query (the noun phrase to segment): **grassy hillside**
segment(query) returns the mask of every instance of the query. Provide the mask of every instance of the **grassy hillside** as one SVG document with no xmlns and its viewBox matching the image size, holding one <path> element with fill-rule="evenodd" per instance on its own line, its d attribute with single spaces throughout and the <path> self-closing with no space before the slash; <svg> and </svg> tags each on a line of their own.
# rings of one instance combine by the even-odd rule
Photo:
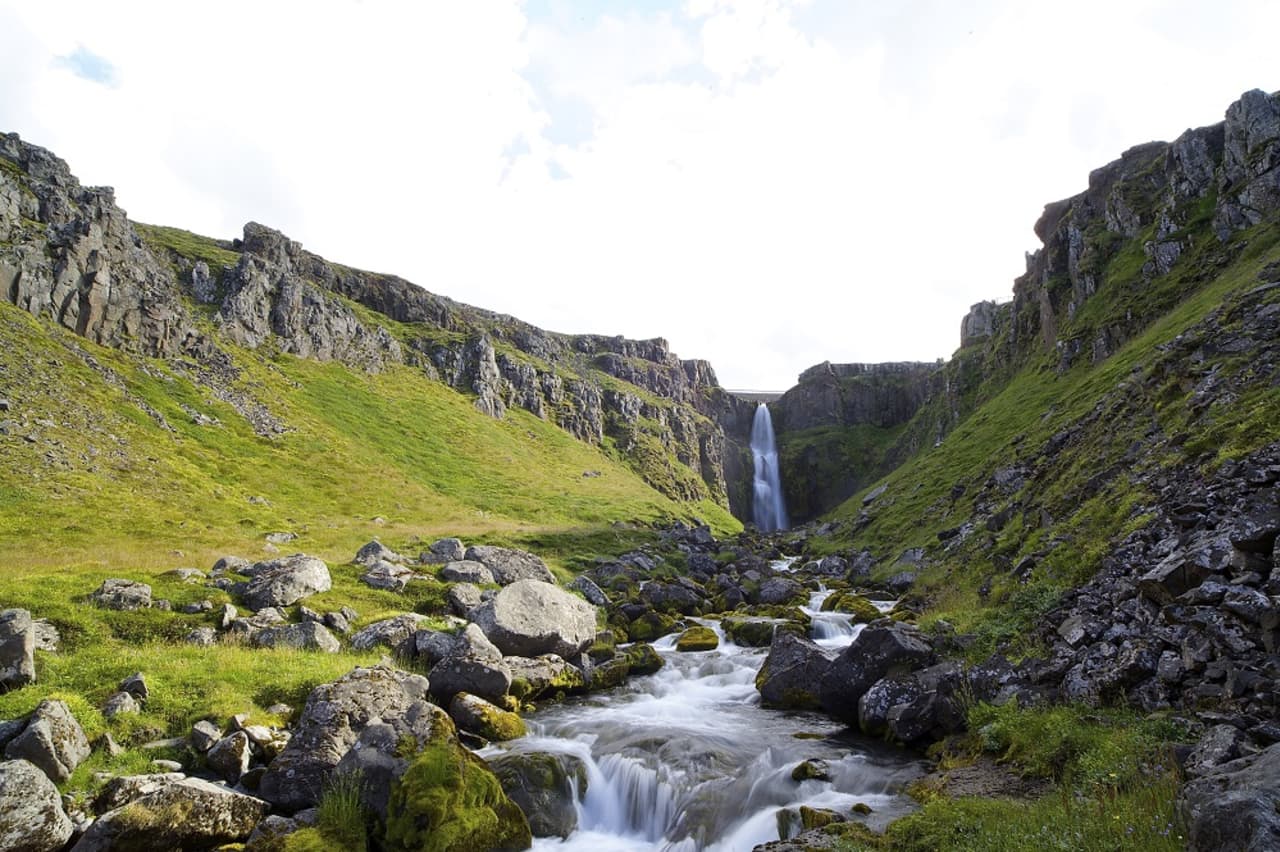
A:
<svg viewBox="0 0 1280 852">
<path fill-rule="evenodd" d="M 139 558 L 172 568 L 172 549 L 198 564 L 219 551 L 260 553 L 268 531 L 292 531 L 300 536 L 295 546 L 332 559 L 348 559 L 353 548 L 377 533 L 399 539 L 415 535 L 491 533 L 510 537 L 552 529 L 698 515 L 723 531 L 737 523 L 715 503 L 681 504 L 667 499 L 605 453 L 518 409 L 499 422 L 476 411 L 469 398 L 406 367 L 373 376 L 289 356 L 233 351 L 234 378 L 218 378 L 218 386 L 261 402 L 286 430 L 275 437 L 261 437 L 237 411 L 190 377 L 200 366 L 139 359 L 91 344 L 8 305 L 0 305 L 0 395 L 10 400 L 9 434 L 0 438 L 0 578 L 87 559 L 109 564 Z"/>
<path fill-rule="evenodd" d="M 1274 376 L 1228 346 L 1202 346 L 1193 357 L 1171 342 L 1183 335 L 1223 340 L 1241 326 L 1241 319 L 1280 301 L 1280 288 L 1258 291 L 1263 281 L 1275 280 L 1280 250 L 1280 225 L 1265 223 L 1235 236 L 1226 246 L 1204 239 L 1141 300 L 1149 324 L 1109 357 L 1093 365 L 1082 359 L 1064 372 L 1055 352 L 1038 353 L 1015 371 L 991 371 L 981 382 L 964 385 L 970 412 L 938 446 L 929 445 L 879 483 L 889 486 L 858 524 L 864 489 L 831 514 L 846 521 L 843 533 L 816 546 L 825 551 L 867 547 L 880 559 L 882 577 L 907 568 L 895 559 L 908 548 L 925 548 L 929 558 L 915 591 L 930 620 L 945 619 L 961 630 L 978 633 L 975 657 L 1016 639 L 1066 590 L 1091 578 L 1111 542 L 1143 524 L 1154 496 L 1146 485 L 1154 471 L 1190 463 L 1207 471 L 1280 437 L 1280 391 Z M 1088 307 L 1060 332 L 1061 339 L 1091 332 L 1104 317 L 1131 314 L 1142 282 L 1126 248 L 1120 249 Z M 1217 394 L 1207 407 L 1196 394 L 1206 380 L 1239 390 Z M 959 370 L 985 356 L 963 350 L 948 368 Z M 938 413 L 927 406 L 906 431 L 935 421 Z M 972 531 L 963 526 L 975 516 L 981 520 Z"/>
</svg>

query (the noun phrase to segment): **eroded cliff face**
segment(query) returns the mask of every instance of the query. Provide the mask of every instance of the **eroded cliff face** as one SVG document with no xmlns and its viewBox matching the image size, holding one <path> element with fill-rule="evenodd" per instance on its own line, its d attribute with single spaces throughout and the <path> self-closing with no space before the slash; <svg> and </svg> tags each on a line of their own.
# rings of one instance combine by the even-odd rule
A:
<svg viewBox="0 0 1280 852">
<path fill-rule="evenodd" d="M 520 407 L 585 441 L 610 448 L 661 492 L 680 500 L 730 500 L 724 474 L 741 463 L 727 458 L 722 420 L 733 426 L 736 402 L 721 390 L 709 363 L 677 359 L 664 340 L 633 341 L 619 337 L 555 334 L 505 316 L 440 297 L 400 278 L 351 269 L 325 260 L 277 231 L 254 222 L 245 226 L 242 240 L 222 242 L 200 239 L 200 251 L 162 237 L 166 229 L 135 229 L 109 189 L 81 187 L 62 159 L 11 134 L 0 136 L 0 292 L 9 302 L 98 343 L 152 357 L 196 360 L 195 373 L 214 386 L 232 370 L 225 346 L 277 351 L 370 372 L 405 364 L 474 397 L 477 408 L 496 419 Z M 243 401 L 242 410 L 261 412 L 263 401 Z"/>
</svg>

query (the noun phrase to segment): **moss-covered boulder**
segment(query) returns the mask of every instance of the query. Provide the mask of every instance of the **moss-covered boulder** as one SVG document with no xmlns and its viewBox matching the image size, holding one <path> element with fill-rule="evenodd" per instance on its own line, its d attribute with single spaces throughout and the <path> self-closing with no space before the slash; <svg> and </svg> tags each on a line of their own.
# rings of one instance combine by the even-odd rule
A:
<svg viewBox="0 0 1280 852">
<path fill-rule="evenodd" d="M 718 648 L 719 640 L 717 635 L 713 629 L 700 625 L 687 628 L 678 638 L 676 642 L 676 649 L 681 652 L 704 651 Z"/>
<path fill-rule="evenodd" d="M 774 619 L 764 618 L 726 618 L 721 623 L 722 628 L 735 644 L 746 647 L 766 647 L 770 645 L 776 625 L 783 622 Z"/>
<path fill-rule="evenodd" d="M 837 592 L 825 599 L 821 607 L 822 611 L 847 613 L 851 615 L 853 623 L 866 623 L 882 617 L 882 613 L 872 602 L 863 596 L 852 593 L 843 593 Z"/>
<path fill-rule="evenodd" d="M 498 779 L 484 761 L 454 741 L 443 740 L 429 745 L 417 756 L 392 790 L 386 827 L 385 848 L 391 852 L 517 852 L 532 846 L 532 833 L 524 813 L 504 792 Z"/>
<path fill-rule="evenodd" d="M 651 641 L 674 631 L 677 622 L 675 618 L 667 614 L 650 610 L 644 613 L 631 621 L 626 628 L 626 633 L 632 641 Z"/>
<path fill-rule="evenodd" d="M 646 675 L 655 673 L 665 665 L 665 661 L 651 645 L 643 643 L 636 643 L 625 650 L 624 658 L 628 664 L 630 674 L 635 676 Z"/>
<path fill-rule="evenodd" d="M 802 827 L 805 831 L 823 827 L 833 823 L 844 822 L 845 817 L 831 810 L 822 808 L 813 808 L 802 805 L 799 809 L 800 820 Z"/>
<path fill-rule="evenodd" d="M 809 759 L 797 764 L 791 774 L 792 779 L 798 782 L 809 780 L 830 781 L 830 769 L 826 761 L 819 759 Z"/>
<path fill-rule="evenodd" d="M 528 818 L 533 835 L 537 837 L 568 837 L 578 826 L 576 800 L 585 794 L 588 782 L 585 764 L 579 757 L 566 754 L 510 752 L 492 759 L 490 765 L 506 793 L 524 812 Z"/>
<path fill-rule="evenodd" d="M 525 735 L 527 731 L 524 722 L 518 714 L 503 709 L 479 697 L 464 692 L 456 694 L 450 704 L 449 711 L 450 716 L 459 728 L 492 741 L 502 741 L 516 739 Z"/>
</svg>

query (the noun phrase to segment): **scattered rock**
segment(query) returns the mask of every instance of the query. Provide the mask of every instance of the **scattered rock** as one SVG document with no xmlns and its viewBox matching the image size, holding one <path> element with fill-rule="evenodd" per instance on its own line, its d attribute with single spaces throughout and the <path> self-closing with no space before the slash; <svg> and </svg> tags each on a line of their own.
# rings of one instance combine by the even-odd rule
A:
<svg viewBox="0 0 1280 852">
<path fill-rule="evenodd" d="M 585 796 L 588 786 L 586 767 L 580 759 L 572 755 L 534 752 L 508 752 L 489 760 L 490 765 L 508 797 L 519 806 L 528 818 L 531 831 L 535 837 L 568 837 L 578 826 L 576 801 Z"/>
<path fill-rule="evenodd" d="M 424 564 L 442 564 L 466 559 L 466 551 L 461 541 L 456 538 L 445 538 L 433 542 L 426 551 L 420 555 L 419 561 Z"/>
<path fill-rule="evenodd" d="M 324 562 L 314 557 L 301 554 L 254 564 L 251 578 L 243 593 L 244 603 L 254 611 L 269 607 L 280 607 L 289 606 L 313 594 L 328 591 L 332 585 L 330 573 Z"/>
<path fill-rule="evenodd" d="M 458 692 L 450 702 L 449 715 L 458 727 L 490 741 L 506 741 L 525 736 L 526 732 L 525 724 L 518 714 L 504 710 L 481 698 L 465 692 Z"/>
<path fill-rule="evenodd" d="M 470 618 L 504 654 L 534 657 L 546 653 L 553 653 L 565 658 L 573 657 L 586 649 L 594 639 L 596 627 L 596 610 L 590 604 L 551 584 L 533 579 L 524 579 L 508 584 L 493 599 L 472 610 Z"/>
<path fill-rule="evenodd" d="M 107 699 L 102 708 L 103 716 L 107 719 L 112 719 L 121 714 L 136 714 L 140 711 L 140 707 L 134 696 L 127 692 L 116 692 Z"/>
<path fill-rule="evenodd" d="M 353 634 L 350 640 L 351 647 L 355 650 L 362 651 L 369 650 L 380 645 L 393 649 L 397 648 L 419 628 L 422 622 L 427 620 L 425 616 L 413 613 L 408 613 L 374 623 Z"/>
<path fill-rule="evenodd" d="M 105 580 L 97 590 L 91 594 L 91 600 L 97 605 L 107 609 L 127 611 L 149 608 L 152 604 L 152 589 L 148 584 L 124 579 L 115 578 Z"/>
<path fill-rule="evenodd" d="M 337 653 L 342 649 L 339 641 L 321 624 L 314 622 L 303 622 L 276 627 L 270 627 L 259 630 L 252 634 L 252 642 L 255 646 L 270 648 L 284 647 L 302 650 L 316 650 L 328 653 Z"/>
<path fill-rule="evenodd" d="M 251 755 L 249 736 L 243 731 L 237 731 L 216 742 L 206 754 L 206 760 L 210 768 L 216 772 L 229 784 L 234 785 L 249 768 Z"/>
<path fill-rule="evenodd" d="M 906 624 L 882 620 L 866 626 L 855 638 L 853 643 L 836 656 L 822 678 L 810 683 L 820 683 L 820 700 L 822 708 L 835 717 L 852 724 L 858 720 L 858 701 L 880 679 L 892 674 L 905 673 L 932 663 L 934 656 L 932 647 L 920 632 Z"/>
<path fill-rule="evenodd" d="M 1258 754 L 1238 759 L 1217 767 L 1202 777 L 1191 781 L 1180 792 L 1179 807 L 1189 827 L 1188 848 L 1194 852 L 1216 852 L 1220 850 L 1263 850 L 1280 848 L 1280 743 Z"/>
<path fill-rule="evenodd" d="M 200 720 L 193 725 L 190 737 L 190 742 L 193 749 L 200 753 L 204 753 L 210 750 L 222 737 L 222 731 L 213 722 L 206 720 Z"/>
<path fill-rule="evenodd" d="M 12 852 L 55 852 L 62 849 L 72 835 L 73 826 L 63 809 L 60 795 L 53 782 L 35 765 L 24 759 L 0 761 L 0 848 Z"/>
<path fill-rule="evenodd" d="M 353 560 L 355 564 L 369 567 L 381 561 L 393 563 L 400 563 L 406 561 L 404 557 L 384 545 L 375 539 L 362 546 L 357 552 Z"/>
<path fill-rule="evenodd" d="M 29 719 L 23 731 L 7 743 L 4 756 L 10 759 L 25 759 L 36 766 L 55 782 L 65 781 L 79 764 L 90 755 L 90 747 L 86 735 L 66 704 L 59 700 L 46 699 L 39 704 Z"/>
<path fill-rule="evenodd" d="M 765 705 L 787 709 L 818 709 L 820 702 L 819 687 L 827 678 L 833 659 L 831 654 L 792 628 L 779 628 L 774 634 L 769 651 L 754 681 Z"/>
<path fill-rule="evenodd" d="M 464 618 L 468 616 L 473 609 L 483 603 L 482 593 L 478 586 L 466 582 L 452 583 L 446 593 L 446 601 L 449 605 L 451 611 L 456 615 Z"/>
<path fill-rule="evenodd" d="M 19 688 L 36 680 L 34 653 L 36 636 L 34 624 L 29 611 L 21 609 L 0 610 L 0 692 Z"/>
<path fill-rule="evenodd" d="M 447 582 L 461 582 L 486 585 L 496 583 L 495 577 L 490 569 L 480 562 L 463 560 L 446 563 L 440 571 L 440 579 Z"/>
<path fill-rule="evenodd" d="M 536 580 L 555 585 L 556 580 L 553 574 L 540 557 L 526 551 L 492 546 L 472 546 L 465 551 L 465 560 L 482 563 L 491 571 L 497 583 L 506 586 L 522 580 Z"/>
<path fill-rule="evenodd" d="M 73 852 L 104 852 L 134 848 L 143 849 L 211 849 L 223 844 L 244 841 L 266 814 L 268 803 L 195 778 L 183 778 L 162 785 L 158 789 L 104 815 L 95 821 L 73 848 Z"/>
<path fill-rule="evenodd" d="M 418 575 L 405 566 L 385 561 L 376 561 L 360 577 L 361 581 L 373 588 L 397 592 L 402 592 L 411 580 L 416 579 Z"/>
<path fill-rule="evenodd" d="M 432 694 L 442 702 L 448 702 L 456 693 L 465 692 L 479 696 L 495 704 L 504 702 L 512 683 L 512 676 L 504 664 L 501 651 L 487 638 L 478 625 L 470 624 L 455 640 L 447 655 L 431 669 L 429 675 Z"/>
<path fill-rule="evenodd" d="M 704 651 L 716 649 L 720 643 L 716 632 L 708 627 L 698 625 L 689 628 L 682 632 L 676 641 L 676 650 L 683 652 Z"/>
</svg>

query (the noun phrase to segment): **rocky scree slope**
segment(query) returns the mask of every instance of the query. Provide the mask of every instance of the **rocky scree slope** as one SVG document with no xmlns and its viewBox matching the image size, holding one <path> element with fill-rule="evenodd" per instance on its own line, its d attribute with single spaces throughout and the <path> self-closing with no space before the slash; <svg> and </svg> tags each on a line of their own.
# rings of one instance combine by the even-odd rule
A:
<svg viewBox="0 0 1280 852">
<path fill-rule="evenodd" d="M 5 301 L 66 328 L 96 344 L 151 357 L 183 362 L 194 379 L 214 393 L 222 393 L 235 377 L 231 348 L 334 362 L 371 374 L 404 364 L 473 397 L 477 409 L 496 419 L 515 407 L 558 426 L 583 441 L 615 454 L 660 492 L 675 500 L 742 504 L 743 494 L 731 495 L 724 473 L 729 469 L 739 492 L 744 449 L 727 440 L 719 424 L 747 417 L 720 387 L 708 363 L 676 359 L 663 340 L 634 341 L 616 337 L 558 334 L 438 296 L 394 276 L 367 273 L 328 262 L 272 229 L 251 222 L 235 242 L 211 240 L 169 228 L 132 225 L 109 189 L 81 187 L 63 161 L 9 133 L 0 137 L 0 293 Z M 243 393 L 231 401 L 261 435 L 271 436 L 289 427 L 270 416 L 268 402 Z"/>
<path fill-rule="evenodd" d="M 1245 255 L 1261 251 L 1280 202 L 1280 110 L 1276 97 L 1255 89 L 1228 107 L 1223 122 L 1187 131 L 1171 143 L 1154 142 L 1130 148 L 1119 159 L 1091 173 L 1086 191 L 1048 205 L 1034 229 L 1044 245 L 1026 257 L 1027 271 L 1015 281 L 1010 303 L 979 302 L 961 322 L 961 347 L 946 364 L 822 365 L 809 369 L 774 409 L 785 481 L 827 483 L 813 499 L 797 484 L 788 487 L 798 517 L 810 518 L 834 508 L 841 499 L 935 445 L 1026 370 L 1065 376 L 1079 366 L 1100 366 L 1136 337 L 1219 279 Z"/>
</svg>

